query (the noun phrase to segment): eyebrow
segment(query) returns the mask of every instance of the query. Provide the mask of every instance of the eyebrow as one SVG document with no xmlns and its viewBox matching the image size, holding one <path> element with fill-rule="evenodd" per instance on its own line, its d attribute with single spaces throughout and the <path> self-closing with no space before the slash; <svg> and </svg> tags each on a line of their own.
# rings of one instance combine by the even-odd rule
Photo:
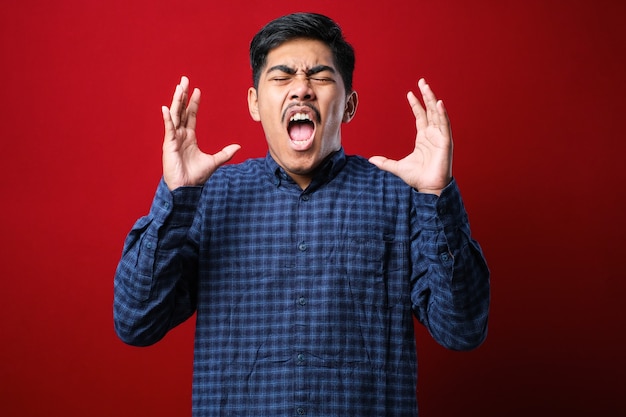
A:
<svg viewBox="0 0 626 417">
<path fill-rule="evenodd" d="M 334 74 L 336 73 L 335 69 L 329 66 L 325 65 L 317 65 L 305 71 L 306 76 L 310 76 L 321 72 L 328 71 Z M 287 74 L 294 75 L 297 73 L 297 70 L 286 65 L 276 65 L 268 69 L 267 73 L 270 73 L 274 71 L 279 71 Z"/>
</svg>

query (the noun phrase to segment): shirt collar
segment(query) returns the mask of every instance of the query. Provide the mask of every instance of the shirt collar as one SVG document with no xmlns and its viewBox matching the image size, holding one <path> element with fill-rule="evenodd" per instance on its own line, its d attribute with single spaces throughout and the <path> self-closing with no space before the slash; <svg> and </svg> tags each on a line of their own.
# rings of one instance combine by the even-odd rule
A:
<svg viewBox="0 0 626 417">
<path fill-rule="evenodd" d="M 346 163 L 346 158 L 343 146 L 340 149 L 327 157 L 320 165 L 317 169 L 316 172 L 308 189 L 310 191 L 326 183 L 336 177 Z M 278 187 L 284 182 L 296 184 L 293 180 L 277 162 L 272 157 L 268 151 L 265 160 L 266 169 L 274 184 Z"/>
</svg>

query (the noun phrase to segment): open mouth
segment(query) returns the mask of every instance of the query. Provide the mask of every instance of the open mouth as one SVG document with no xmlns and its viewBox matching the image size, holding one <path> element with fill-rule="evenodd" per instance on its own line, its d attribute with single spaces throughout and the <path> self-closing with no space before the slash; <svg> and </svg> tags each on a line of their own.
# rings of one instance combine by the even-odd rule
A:
<svg viewBox="0 0 626 417">
<path fill-rule="evenodd" d="M 309 141 L 313 138 L 315 130 L 315 126 L 308 113 L 300 112 L 294 114 L 289 118 L 288 129 L 288 133 L 292 142 L 297 143 L 305 143 Z"/>
</svg>

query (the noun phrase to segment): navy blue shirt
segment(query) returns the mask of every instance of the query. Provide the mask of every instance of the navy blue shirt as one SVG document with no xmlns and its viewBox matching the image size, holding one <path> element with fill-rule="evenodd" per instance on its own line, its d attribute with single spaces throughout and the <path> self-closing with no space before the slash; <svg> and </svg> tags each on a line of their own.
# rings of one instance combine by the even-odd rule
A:
<svg viewBox="0 0 626 417">
<path fill-rule="evenodd" d="M 304 191 L 269 156 L 219 168 L 203 187 L 184 187 L 170 192 L 161 180 L 149 215 L 138 220 L 127 238 L 115 278 L 114 320 L 117 333 L 124 342 L 142 346 L 157 342 L 172 328 L 197 313 L 193 386 L 193 416 L 416 416 L 416 354 L 413 321 L 414 314 L 440 344 L 455 351 L 476 348 L 486 337 L 489 302 L 489 272 L 479 245 L 471 238 L 469 224 L 455 180 L 439 196 L 419 193 L 391 174 L 380 170 L 359 156 L 346 156 L 342 150 L 330 156 Z"/>
</svg>

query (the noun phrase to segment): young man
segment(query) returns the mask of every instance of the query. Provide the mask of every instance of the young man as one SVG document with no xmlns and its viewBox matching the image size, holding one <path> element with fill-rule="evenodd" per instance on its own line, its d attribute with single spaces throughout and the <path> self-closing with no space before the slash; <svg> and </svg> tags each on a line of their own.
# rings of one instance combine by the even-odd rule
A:
<svg viewBox="0 0 626 417">
<path fill-rule="evenodd" d="M 292 14 L 270 22 L 253 38 L 250 51 L 254 83 L 247 96 L 251 118 L 262 123 L 269 149 L 268 156 L 234 165 L 224 165 L 240 147 L 232 144 L 212 156 L 199 151 L 194 131 L 201 92 L 195 88 L 188 101 L 189 81 L 183 76 L 169 108 L 164 107 L 163 177 L 149 214 L 138 221 L 128 236 L 116 275 L 114 310 L 116 331 L 124 342 L 141 346 L 157 342 L 171 329 L 197 312 L 193 394 L 193 416 L 416 416 L 416 354 L 412 320 L 414 314 L 438 342 L 449 349 L 465 350 L 477 347 L 486 336 L 489 301 L 489 272 L 479 246 L 471 237 L 467 217 L 452 171 L 452 141 L 447 113 L 423 79 L 418 82 L 425 109 L 413 93 L 408 94 L 418 130 L 414 152 L 398 162 L 382 157 L 345 156 L 341 143 L 341 125 L 352 120 L 359 99 L 352 87 L 354 52 L 332 20 L 317 14 Z"/>
</svg>

